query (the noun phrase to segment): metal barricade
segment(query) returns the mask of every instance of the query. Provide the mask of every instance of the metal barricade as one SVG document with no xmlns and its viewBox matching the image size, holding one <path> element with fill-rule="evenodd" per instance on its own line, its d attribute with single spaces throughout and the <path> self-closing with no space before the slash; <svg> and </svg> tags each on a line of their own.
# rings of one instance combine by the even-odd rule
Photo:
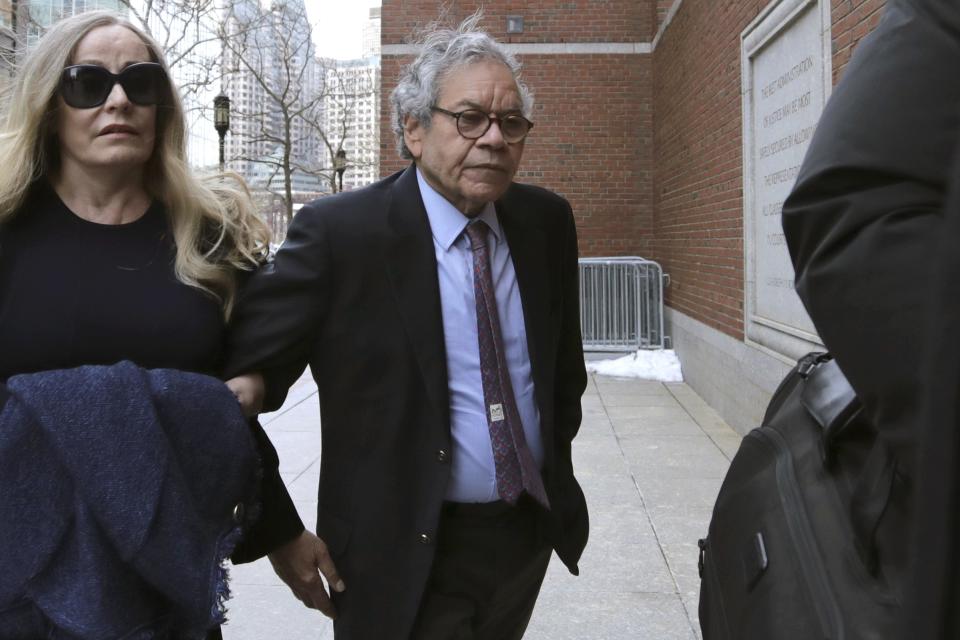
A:
<svg viewBox="0 0 960 640">
<path fill-rule="evenodd" d="M 579 259 L 579 279 L 581 326 L 584 349 L 588 351 L 632 351 L 638 349 L 662 349 L 669 339 L 663 335 L 663 288 L 670 278 L 664 276 L 659 263 L 638 257 L 601 257 Z"/>
</svg>

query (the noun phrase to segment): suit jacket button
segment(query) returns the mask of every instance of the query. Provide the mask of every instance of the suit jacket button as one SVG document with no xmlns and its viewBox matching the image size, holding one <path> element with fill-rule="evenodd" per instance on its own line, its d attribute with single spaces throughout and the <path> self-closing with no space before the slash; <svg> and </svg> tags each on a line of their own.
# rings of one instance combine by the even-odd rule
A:
<svg viewBox="0 0 960 640">
<path fill-rule="evenodd" d="M 233 510 L 232 515 L 233 519 L 235 523 L 240 524 L 243 522 L 245 513 L 245 506 L 242 502 L 236 504 Z"/>
<path fill-rule="evenodd" d="M 438 462 L 443 463 L 448 460 L 448 455 L 446 451 L 441 449 L 436 452 L 436 458 Z"/>
<path fill-rule="evenodd" d="M 428 534 L 424 533 L 422 534 L 421 534 L 419 538 L 419 542 L 424 545 L 428 545 L 432 543 L 432 539 L 431 538 Z"/>
</svg>

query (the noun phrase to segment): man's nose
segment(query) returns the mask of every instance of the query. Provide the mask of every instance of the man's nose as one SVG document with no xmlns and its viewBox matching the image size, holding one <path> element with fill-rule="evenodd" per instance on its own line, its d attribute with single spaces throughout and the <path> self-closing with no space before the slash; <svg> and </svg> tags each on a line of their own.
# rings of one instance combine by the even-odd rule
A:
<svg viewBox="0 0 960 640">
<path fill-rule="evenodd" d="M 506 142 L 503 137 L 499 119 L 493 118 L 489 127 L 482 137 L 477 139 L 478 144 L 495 148 L 501 148 L 506 146 Z"/>
</svg>

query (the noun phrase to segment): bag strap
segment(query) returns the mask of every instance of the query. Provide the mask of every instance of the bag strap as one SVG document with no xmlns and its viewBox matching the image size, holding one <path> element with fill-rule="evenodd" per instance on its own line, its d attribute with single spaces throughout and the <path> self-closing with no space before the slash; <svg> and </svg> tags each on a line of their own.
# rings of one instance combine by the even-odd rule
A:
<svg viewBox="0 0 960 640">
<path fill-rule="evenodd" d="M 761 426 L 769 425 L 782 408 L 787 399 L 795 393 L 798 386 L 802 385 L 806 377 L 821 363 L 831 359 L 831 354 L 824 352 L 811 352 L 799 360 L 791 373 L 783 378 L 771 398 L 761 422 Z"/>
<path fill-rule="evenodd" d="M 830 358 L 825 359 L 821 356 L 818 360 L 807 368 L 805 376 L 803 368 L 799 370 L 800 375 L 805 378 L 800 398 L 801 404 L 820 426 L 822 430 L 822 453 L 824 462 L 829 468 L 835 460 L 835 444 L 843 430 L 856 419 L 862 410 L 862 406 L 854 391 L 834 359 Z"/>
<path fill-rule="evenodd" d="M 825 467 L 829 469 L 835 463 L 839 436 L 852 424 L 861 418 L 863 407 L 836 361 L 829 354 L 813 353 L 798 361 L 798 371 L 804 380 L 800 398 L 801 404 L 822 428 L 821 448 Z M 896 459 L 881 439 L 876 439 L 851 497 L 851 516 L 857 550 L 865 567 L 874 575 L 878 570 L 880 561 L 876 541 L 877 531 L 890 502 L 897 464 Z"/>
</svg>

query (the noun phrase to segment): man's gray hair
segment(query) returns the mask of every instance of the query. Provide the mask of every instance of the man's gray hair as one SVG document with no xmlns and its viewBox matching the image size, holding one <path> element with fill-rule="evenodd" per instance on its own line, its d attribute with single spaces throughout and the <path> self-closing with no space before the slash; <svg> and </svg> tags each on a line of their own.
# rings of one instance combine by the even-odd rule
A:
<svg viewBox="0 0 960 640">
<path fill-rule="evenodd" d="M 477 28 L 483 13 L 478 11 L 465 20 L 456 28 L 437 28 L 427 33 L 420 43 L 421 50 L 417 58 L 402 71 L 397 85 L 391 95 L 393 111 L 392 124 L 398 151 L 403 159 L 413 159 L 404 141 L 404 119 L 409 116 L 415 119 L 426 128 L 430 127 L 432 116 L 431 107 L 436 106 L 442 82 L 451 70 L 473 62 L 491 60 L 504 64 L 513 74 L 521 97 L 523 115 L 530 119 L 533 106 L 533 97 L 530 91 L 520 80 L 521 65 L 505 46 Z"/>
</svg>

